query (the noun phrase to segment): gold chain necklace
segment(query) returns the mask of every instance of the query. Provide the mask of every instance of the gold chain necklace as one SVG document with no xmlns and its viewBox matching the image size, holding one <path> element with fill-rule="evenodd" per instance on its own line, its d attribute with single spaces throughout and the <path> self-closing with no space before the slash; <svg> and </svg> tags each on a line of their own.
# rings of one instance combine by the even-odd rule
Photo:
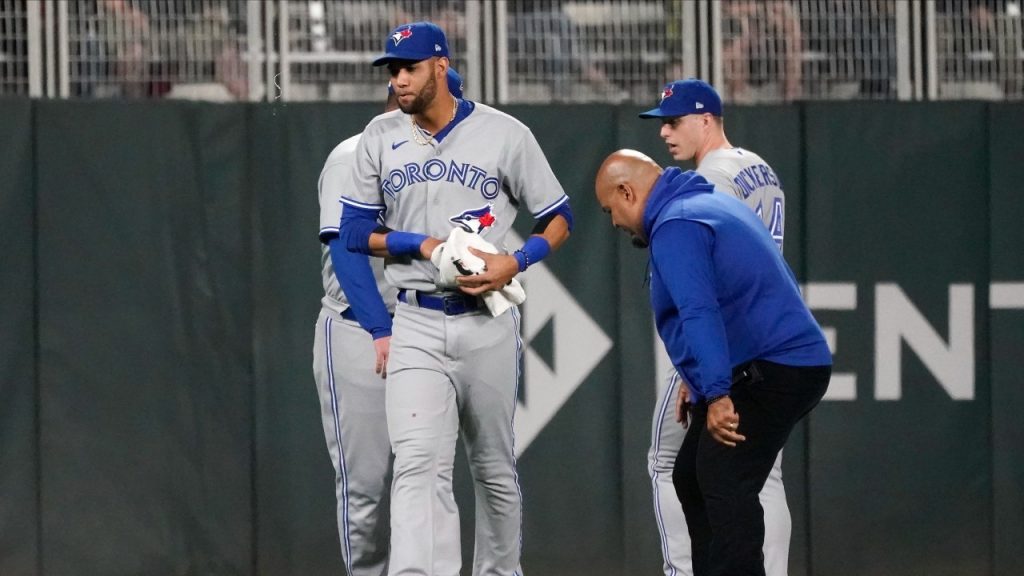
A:
<svg viewBox="0 0 1024 576">
<path fill-rule="evenodd" d="M 412 130 L 413 140 L 419 145 L 424 146 L 428 144 L 430 139 L 424 137 L 422 133 L 423 131 L 415 122 L 413 115 L 409 115 Z M 453 104 L 452 113 L 448 123 L 450 123 L 454 120 L 457 112 L 458 99 L 453 96 Z"/>
</svg>

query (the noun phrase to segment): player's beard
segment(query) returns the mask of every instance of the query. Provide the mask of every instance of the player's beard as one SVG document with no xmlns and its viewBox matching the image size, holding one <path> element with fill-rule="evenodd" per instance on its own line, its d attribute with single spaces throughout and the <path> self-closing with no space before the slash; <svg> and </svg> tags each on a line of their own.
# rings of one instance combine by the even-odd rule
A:
<svg viewBox="0 0 1024 576">
<path fill-rule="evenodd" d="M 432 74 L 429 79 L 420 92 L 408 106 L 403 106 L 399 99 L 399 108 L 406 114 L 412 115 L 423 114 L 436 97 L 437 93 L 437 85 L 435 77 Z"/>
<path fill-rule="evenodd" d="M 633 236 L 631 239 L 631 243 L 635 248 L 642 249 L 648 249 L 649 245 L 648 241 L 638 236 Z"/>
</svg>

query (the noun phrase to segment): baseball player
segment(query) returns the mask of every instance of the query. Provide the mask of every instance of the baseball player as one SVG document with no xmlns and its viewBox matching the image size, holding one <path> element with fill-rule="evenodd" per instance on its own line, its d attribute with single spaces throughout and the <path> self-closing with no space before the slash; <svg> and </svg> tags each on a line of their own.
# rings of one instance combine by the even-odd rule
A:
<svg viewBox="0 0 1024 576">
<path fill-rule="evenodd" d="M 386 406 L 388 430 L 395 459 L 392 495 L 390 575 L 424 574 L 454 576 L 460 572 L 458 534 L 437 523 L 444 505 L 454 507 L 454 499 L 441 503 L 430 496 L 439 488 L 450 494 L 456 440 L 461 429 L 475 485 L 476 521 L 473 575 L 520 575 L 521 503 L 514 453 L 513 423 L 522 352 L 517 308 L 492 317 L 479 296 L 502 289 L 517 274 L 558 248 L 569 236 L 573 219 L 567 198 L 531 132 L 519 121 L 490 107 L 454 97 L 443 82 L 450 55 L 444 31 L 432 23 L 418 22 L 397 27 L 385 41 L 385 54 L 373 62 L 387 67 L 402 110 L 380 115 L 368 124 L 357 147 L 352 189 L 344 194 L 340 236 L 350 251 L 386 257 L 385 276 L 399 290 L 387 370 Z M 491 254 L 469 249 L 486 263 L 483 273 L 458 277 L 457 286 L 443 285 L 431 257 L 454 227 L 462 227 L 501 249 L 520 205 L 537 219 L 532 236 L 512 253 Z"/>
<path fill-rule="evenodd" d="M 324 294 L 315 332 L 313 369 L 320 401 L 322 421 L 329 454 L 335 470 L 338 527 L 344 563 L 349 576 L 383 576 L 387 570 L 389 534 L 387 495 L 390 489 L 391 451 L 385 418 L 385 364 L 388 353 L 397 291 L 384 281 L 382 261 L 347 251 L 338 239 L 338 227 L 342 211 L 341 197 L 350 185 L 356 147 L 362 135 L 357 134 L 340 143 L 327 158 L 319 179 L 321 263 Z M 462 97 L 462 80 L 453 68 L 448 68 L 448 83 L 450 92 Z M 398 109 L 397 98 L 389 84 L 386 111 Z M 448 521 L 457 529 L 458 516 L 449 515 Z M 364 283 L 362 288 L 352 288 L 351 281 Z"/>
<path fill-rule="evenodd" d="M 671 82 L 663 88 L 659 107 L 640 114 L 640 118 L 658 118 L 662 120 L 661 134 L 673 158 L 678 161 L 694 160 L 697 165 L 696 171 L 714 185 L 717 192 L 733 194 L 749 206 L 764 223 L 781 251 L 783 247 L 785 198 L 778 175 L 760 156 L 747 150 L 731 146 L 724 132 L 721 99 L 713 87 L 697 78 Z M 648 461 L 666 576 L 688 576 L 692 574 L 690 541 L 682 509 L 672 486 L 672 468 L 688 428 L 678 425 L 675 407 L 678 395 L 687 389 L 673 368 L 668 377 L 669 381 L 655 408 Z M 791 517 L 786 500 L 781 467 L 782 455 L 781 450 L 760 495 L 760 503 L 764 510 L 765 538 L 763 549 L 766 574 L 770 576 L 785 576 L 788 572 L 788 558 L 791 530 Z"/>
</svg>

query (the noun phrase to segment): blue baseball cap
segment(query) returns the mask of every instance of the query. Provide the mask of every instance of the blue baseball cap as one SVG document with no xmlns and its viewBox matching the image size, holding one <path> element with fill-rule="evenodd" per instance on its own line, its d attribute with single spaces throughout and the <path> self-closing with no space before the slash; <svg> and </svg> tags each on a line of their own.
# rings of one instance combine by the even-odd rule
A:
<svg viewBox="0 0 1024 576">
<path fill-rule="evenodd" d="M 450 93 L 457 98 L 463 98 L 463 80 L 462 78 L 455 69 L 449 66 L 447 73 L 447 82 Z"/>
<path fill-rule="evenodd" d="M 450 93 L 457 98 L 463 98 L 463 79 L 454 68 L 449 67 L 447 73 L 447 82 Z M 389 82 L 387 87 L 389 96 L 393 94 L 394 90 L 390 82 Z"/>
<path fill-rule="evenodd" d="M 449 50 L 446 37 L 441 28 L 431 22 L 416 22 L 401 25 L 394 29 L 385 42 L 385 54 L 372 61 L 374 66 L 384 65 L 393 60 L 419 61 L 436 56 L 449 56 Z"/>
<path fill-rule="evenodd" d="M 655 108 L 640 114 L 639 118 L 669 118 L 695 114 L 709 113 L 715 116 L 722 116 L 722 104 L 720 96 L 712 86 L 702 80 L 691 78 L 667 84 L 662 91 L 660 104 Z"/>
</svg>

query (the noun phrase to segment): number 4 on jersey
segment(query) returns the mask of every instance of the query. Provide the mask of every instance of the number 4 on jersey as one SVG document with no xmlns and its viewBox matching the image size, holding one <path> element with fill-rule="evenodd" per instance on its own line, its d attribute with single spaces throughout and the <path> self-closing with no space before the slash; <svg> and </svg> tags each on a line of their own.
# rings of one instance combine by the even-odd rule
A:
<svg viewBox="0 0 1024 576">
<path fill-rule="evenodd" d="M 772 213 L 770 223 L 768 228 L 773 238 L 782 252 L 783 247 L 784 235 L 784 211 L 782 198 L 776 196 L 773 201 Z"/>
<path fill-rule="evenodd" d="M 775 196 L 773 203 L 771 217 L 768 227 L 769 232 L 781 251 L 783 250 L 784 234 L 784 211 L 782 198 Z M 755 211 L 758 217 L 763 220 L 763 204 L 759 203 Z"/>
</svg>

